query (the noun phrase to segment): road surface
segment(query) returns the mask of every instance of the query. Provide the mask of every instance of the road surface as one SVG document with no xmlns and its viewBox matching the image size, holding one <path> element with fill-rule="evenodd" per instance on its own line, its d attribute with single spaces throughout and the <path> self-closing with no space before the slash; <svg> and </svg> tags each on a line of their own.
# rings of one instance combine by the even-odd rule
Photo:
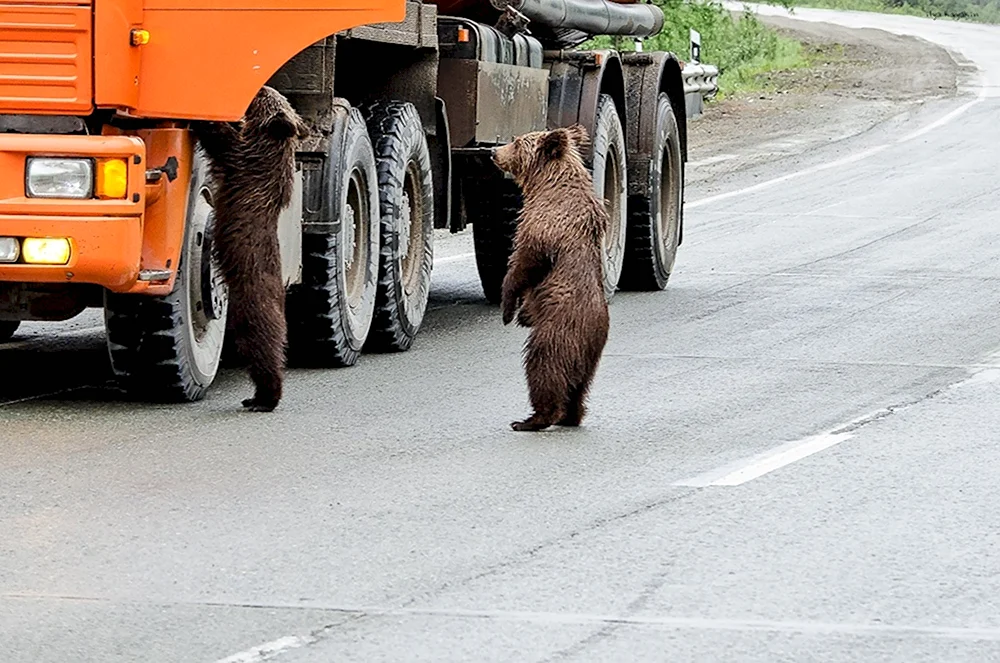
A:
<svg viewBox="0 0 1000 663">
<path fill-rule="evenodd" d="M 482 304 L 466 237 L 441 242 L 432 311 L 413 351 L 398 356 L 367 356 L 352 370 L 291 372 L 281 410 L 265 417 L 237 411 L 249 387 L 241 373 L 228 371 L 206 401 L 181 408 L 123 404 L 109 393 L 99 317 L 85 315 L 74 328 L 34 326 L 0 354 L 6 376 L 0 422 L 0 660 L 18 662 L 622 661 L 1000 661 L 1000 490 L 997 486 L 1000 402 L 1000 183 L 1000 28 L 803 10 L 798 17 L 912 33 L 953 50 L 977 67 L 957 99 L 935 101 L 860 135 L 792 159 L 733 174 L 689 189 L 686 237 L 671 284 L 664 294 L 619 294 L 612 307 L 612 331 L 584 429 L 527 436 L 507 428 L 528 407 L 518 355 L 523 332 L 502 327 L 497 311 Z"/>
</svg>

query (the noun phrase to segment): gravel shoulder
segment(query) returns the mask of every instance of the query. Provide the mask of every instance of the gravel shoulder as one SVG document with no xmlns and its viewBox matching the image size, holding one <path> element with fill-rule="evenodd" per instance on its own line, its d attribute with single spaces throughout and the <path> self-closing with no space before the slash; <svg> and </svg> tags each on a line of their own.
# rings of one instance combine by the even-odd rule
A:
<svg viewBox="0 0 1000 663">
<path fill-rule="evenodd" d="M 859 30 L 822 23 L 810 23 L 778 17 L 760 17 L 784 35 L 802 41 L 809 67 L 767 75 L 765 90 L 736 96 L 708 104 L 704 114 L 689 124 L 689 184 L 808 151 L 856 135 L 892 117 L 907 112 L 928 101 L 955 96 L 967 66 L 943 48 L 919 39 L 900 36 L 877 30 Z"/>
</svg>

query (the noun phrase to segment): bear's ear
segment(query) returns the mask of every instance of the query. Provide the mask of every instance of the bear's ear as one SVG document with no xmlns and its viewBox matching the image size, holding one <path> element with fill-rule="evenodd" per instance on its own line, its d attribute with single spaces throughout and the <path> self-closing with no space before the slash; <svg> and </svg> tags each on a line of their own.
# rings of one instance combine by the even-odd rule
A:
<svg viewBox="0 0 1000 663">
<path fill-rule="evenodd" d="M 568 133 L 565 129 L 556 129 L 543 136 L 539 145 L 539 152 L 541 157 L 546 161 L 554 161 L 564 158 L 570 146 L 570 141 Z"/>
<path fill-rule="evenodd" d="M 579 148 L 585 147 L 589 142 L 589 136 L 587 131 L 581 124 L 575 124 L 566 130 L 573 143 Z"/>
<path fill-rule="evenodd" d="M 309 128 L 303 120 L 296 115 L 284 111 L 280 111 L 273 116 L 268 122 L 266 126 L 266 130 L 269 136 L 277 140 L 287 140 L 294 137 L 300 140 L 303 139 L 309 135 Z"/>
</svg>

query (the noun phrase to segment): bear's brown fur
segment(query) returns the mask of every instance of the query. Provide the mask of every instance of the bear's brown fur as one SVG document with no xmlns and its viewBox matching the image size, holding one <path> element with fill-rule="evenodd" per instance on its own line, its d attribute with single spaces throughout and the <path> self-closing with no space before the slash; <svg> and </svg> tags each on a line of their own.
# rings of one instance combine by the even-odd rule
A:
<svg viewBox="0 0 1000 663">
<path fill-rule="evenodd" d="M 308 136 L 308 127 L 284 97 L 274 89 L 263 87 L 250 104 L 243 119 L 237 123 L 197 122 L 193 128 L 210 162 L 214 183 L 215 226 L 213 239 L 216 255 L 229 290 L 229 327 L 234 332 L 238 353 L 248 361 L 250 375 L 255 385 L 255 397 L 243 401 L 243 406 L 252 411 L 271 412 L 281 400 L 287 336 L 285 313 L 285 290 L 281 274 L 280 250 L 277 229 L 280 213 L 290 203 L 294 182 L 295 154 L 298 141 Z"/>
<path fill-rule="evenodd" d="M 552 425 L 579 426 L 585 414 L 585 400 L 608 337 L 609 317 L 602 276 L 602 245 L 609 220 L 603 204 L 594 196 L 592 179 L 581 158 L 579 148 L 587 139 L 587 133 L 580 125 L 548 132 L 536 132 L 517 137 L 513 142 L 494 151 L 494 162 L 512 175 L 523 191 L 523 207 L 501 293 L 503 323 L 508 325 L 517 313 L 518 323 L 531 329 L 524 351 L 524 363 L 533 413 L 528 419 L 510 424 L 515 431 L 539 431 Z"/>
</svg>

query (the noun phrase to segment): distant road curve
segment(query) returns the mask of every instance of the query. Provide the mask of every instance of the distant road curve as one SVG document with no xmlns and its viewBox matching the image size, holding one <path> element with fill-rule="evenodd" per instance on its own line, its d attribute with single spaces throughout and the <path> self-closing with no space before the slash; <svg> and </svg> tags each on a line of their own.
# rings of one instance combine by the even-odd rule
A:
<svg viewBox="0 0 1000 663">
<path fill-rule="evenodd" d="M 761 16 L 779 16 L 800 21 L 830 23 L 846 27 L 876 29 L 899 35 L 917 37 L 941 46 L 962 60 L 967 60 L 978 68 L 978 75 L 965 82 L 962 91 L 984 98 L 1000 97 L 1000 25 L 988 25 L 947 20 L 938 20 L 908 16 L 880 14 L 870 12 L 799 8 L 790 11 L 778 6 L 723 1 L 723 6 L 733 11 L 741 11 L 747 7 Z"/>
</svg>

